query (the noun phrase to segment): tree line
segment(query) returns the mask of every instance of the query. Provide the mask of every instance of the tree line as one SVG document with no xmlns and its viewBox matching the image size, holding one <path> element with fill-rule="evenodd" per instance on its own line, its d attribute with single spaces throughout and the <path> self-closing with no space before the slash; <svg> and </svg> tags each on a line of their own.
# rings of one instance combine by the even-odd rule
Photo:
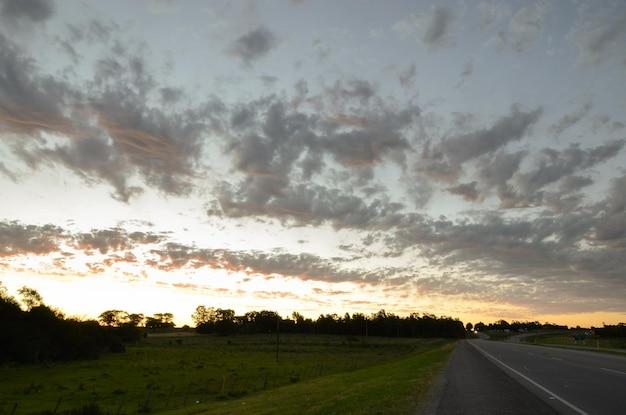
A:
<svg viewBox="0 0 626 415">
<path fill-rule="evenodd" d="M 499 320 L 493 323 L 486 324 L 482 322 L 478 322 L 472 327 L 470 322 L 467 326 L 469 332 L 472 328 L 477 331 L 497 330 L 499 331 L 506 330 L 518 332 L 521 331 L 548 330 L 566 330 L 569 328 L 565 325 L 560 325 L 552 323 L 540 323 L 537 321 L 513 321 L 510 323 L 505 320 Z"/>
<path fill-rule="evenodd" d="M 251 311 L 239 316 L 235 315 L 234 310 L 209 307 L 201 305 L 196 308 L 192 316 L 198 333 L 214 333 L 222 335 L 262 333 L 273 333 L 277 331 L 284 333 L 326 334 L 360 336 L 407 337 L 434 337 L 461 338 L 465 336 L 465 330 L 462 321 L 448 317 L 438 317 L 434 315 L 413 313 L 408 316 L 403 317 L 381 310 L 370 315 L 359 313 L 350 314 L 346 313 L 342 316 L 335 314 L 322 314 L 316 319 L 307 318 L 295 311 L 290 318 L 284 318 L 274 311 Z"/>
<path fill-rule="evenodd" d="M 370 315 L 359 313 L 339 315 L 335 314 L 322 314 L 316 319 L 307 318 L 295 311 L 290 318 L 285 318 L 276 312 L 267 310 L 253 311 L 237 316 L 234 310 L 217 308 L 199 305 L 191 316 L 195 326 L 195 331 L 201 334 L 216 334 L 220 335 L 274 333 L 278 330 L 282 333 L 327 334 L 361 336 L 406 337 L 436 337 L 459 338 L 464 337 L 465 331 L 461 321 L 447 317 L 438 317 L 434 315 L 413 313 L 405 318 L 382 310 Z M 108 310 L 99 315 L 99 322 L 108 327 L 143 326 L 149 329 L 166 329 L 174 327 L 172 313 L 158 313 L 148 318 L 141 314 L 130 314 L 121 310 Z"/>
<path fill-rule="evenodd" d="M 605 337 L 626 338 L 626 323 L 619 323 L 616 325 L 608 325 L 604 324 L 602 328 L 597 328 L 593 327 L 595 334 L 601 336 Z"/>
<path fill-rule="evenodd" d="M 24 286 L 18 291 L 23 309 L 17 300 L 8 294 L 2 285 L 0 285 L 0 364 L 7 362 L 32 363 L 60 360 L 89 359 L 96 358 L 103 352 L 121 352 L 125 350 L 124 342 L 138 340 L 141 334 L 137 327 L 122 327 L 110 328 L 101 326 L 97 321 L 83 321 L 76 319 L 66 318 L 60 311 L 45 305 L 42 298 L 36 290 Z"/>
<path fill-rule="evenodd" d="M 98 319 L 100 323 L 108 327 L 144 327 L 150 329 L 168 329 L 176 327 L 173 321 L 174 317 L 172 313 L 157 313 L 152 316 L 146 316 L 143 314 L 131 313 L 121 310 L 108 310 L 101 313 Z"/>
</svg>

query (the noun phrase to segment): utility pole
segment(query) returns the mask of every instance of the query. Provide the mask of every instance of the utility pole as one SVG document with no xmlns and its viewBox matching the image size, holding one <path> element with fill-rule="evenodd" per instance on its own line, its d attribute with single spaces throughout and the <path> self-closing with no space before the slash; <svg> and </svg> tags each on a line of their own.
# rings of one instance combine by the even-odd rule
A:
<svg viewBox="0 0 626 415">
<path fill-rule="evenodd" d="M 280 321 L 280 317 L 277 313 L 276 324 L 276 362 L 280 361 L 279 360 L 279 333 L 280 327 L 279 325 Z"/>
</svg>

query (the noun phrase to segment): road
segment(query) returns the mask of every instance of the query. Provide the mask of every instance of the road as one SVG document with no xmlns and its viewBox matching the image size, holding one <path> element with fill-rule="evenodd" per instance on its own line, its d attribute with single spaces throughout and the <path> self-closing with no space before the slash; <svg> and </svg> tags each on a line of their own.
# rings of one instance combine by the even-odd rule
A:
<svg viewBox="0 0 626 415">
<path fill-rule="evenodd" d="M 446 375 L 446 379 L 439 394 L 435 412 L 440 415 L 463 414 L 579 414 L 626 414 L 626 357 L 598 353 L 483 340 L 462 341 L 453 354 Z"/>
</svg>

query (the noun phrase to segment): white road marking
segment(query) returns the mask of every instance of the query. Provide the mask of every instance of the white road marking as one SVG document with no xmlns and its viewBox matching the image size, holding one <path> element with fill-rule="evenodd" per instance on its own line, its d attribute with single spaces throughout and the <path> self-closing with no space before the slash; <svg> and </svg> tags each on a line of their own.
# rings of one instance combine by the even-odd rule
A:
<svg viewBox="0 0 626 415">
<path fill-rule="evenodd" d="M 553 398 L 558 400 L 565 405 L 576 412 L 581 415 L 589 415 L 589 414 L 564 399 L 556 394 L 545 387 L 534 381 L 528 377 L 504 363 L 490 354 L 480 347 L 476 345 L 472 342 L 469 342 L 470 344 L 486 356 L 490 358 L 511 371 L 545 392 L 550 395 L 550 400 L 553 396 Z"/>
<path fill-rule="evenodd" d="M 611 372 L 616 373 L 623 375 L 626 375 L 626 372 L 624 372 L 617 370 L 606 368 L 601 368 L 599 369 L 607 371 Z"/>
</svg>

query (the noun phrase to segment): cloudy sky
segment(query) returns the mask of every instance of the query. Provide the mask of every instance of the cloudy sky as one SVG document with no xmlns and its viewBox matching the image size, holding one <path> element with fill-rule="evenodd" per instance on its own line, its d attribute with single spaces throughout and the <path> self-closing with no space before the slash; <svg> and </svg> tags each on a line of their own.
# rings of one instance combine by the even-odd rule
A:
<svg viewBox="0 0 626 415">
<path fill-rule="evenodd" d="M 71 315 L 93 317 L 111 307 L 144 313 L 173 312 L 179 324 L 188 323 L 196 305 L 233 308 L 238 312 L 272 308 L 288 316 L 294 309 L 314 318 L 320 313 L 371 312 L 381 308 L 397 313 L 426 312 L 469 320 L 522 319 L 596 325 L 626 320 L 626 3 L 622 1 L 344 1 L 84 1 L 0 0 L 0 281 L 13 293 L 24 284 L 38 289 L 47 301 Z"/>
</svg>

